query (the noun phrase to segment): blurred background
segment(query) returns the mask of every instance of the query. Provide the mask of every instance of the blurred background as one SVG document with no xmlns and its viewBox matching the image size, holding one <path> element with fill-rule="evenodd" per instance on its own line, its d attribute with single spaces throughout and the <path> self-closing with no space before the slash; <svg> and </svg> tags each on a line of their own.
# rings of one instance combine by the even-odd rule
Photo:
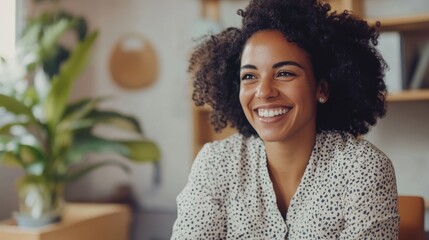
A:
<svg viewBox="0 0 429 240">
<path fill-rule="evenodd" d="M 84 17 L 87 21 L 90 29 L 97 29 L 100 34 L 94 49 L 89 66 L 74 86 L 72 100 L 88 96 L 108 95 L 114 97 L 102 106 L 117 109 L 137 117 L 146 136 L 156 142 L 160 149 L 161 157 L 159 165 L 127 163 L 133 169 L 129 175 L 119 169 L 107 167 L 97 170 L 68 186 L 66 192 L 66 200 L 84 202 L 127 202 L 133 206 L 133 216 L 132 239 L 169 239 L 176 214 L 175 198 L 186 184 L 187 178 L 195 153 L 205 141 L 218 138 L 209 134 L 206 111 L 195 110 L 190 99 L 192 89 L 187 76 L 187 62 L 192 48 L 200 37 L 207 33 L 215 33 L 229 26 L 239 26 L 241 20 L 235 10 L 247 6 L 248 0 L 64 0 L 54 1 L 0 0 L 0 56 L 14 55 L 15 40 L 26 23 L 26 19 L 52 7 L 63 9 Z M 417 195 L 429 198 L 429 99 L 427 92 L 422 98 L 388 101 L 388 115 L 378 123 L 366 137 L 390 157 L 395 167 L 399 193 L 403 195 Z M 362 12 L 365 17 L 373 19 L 429 15 L 429 2 L 425 0 L 364 0 Z M 22 173 L 20 169 L 0 165 L 0 220 L 9 218 L 18 207 L 15 183 Z M 142 74 L 141 81 L 127 79 L 114 57 L 120 58 L 119 45 L 124 52 L 151 48 L 152 53 L 142 61 L 150 66 Z M 429 20 L 418 30 L 423 39 L 429 40 Z M 401 90 L 408 90 L 405 83 L 401 83 Z M 426 231 L 429 231 L 429 220 L 426 220 Z"/>
</svg>

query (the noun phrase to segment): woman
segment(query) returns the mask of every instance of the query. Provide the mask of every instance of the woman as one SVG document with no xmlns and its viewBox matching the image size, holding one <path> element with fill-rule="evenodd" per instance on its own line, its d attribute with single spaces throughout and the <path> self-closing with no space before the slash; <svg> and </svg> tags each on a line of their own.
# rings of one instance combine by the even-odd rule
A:
<svg viewBox="0 0 429 240">
<path fill-rule="evenodd" d="M 187 185 L 178 197 L 178 217 L 173 228 L 173 239 L 397 239 L 399 220 L 397 208 L 397 193 L 394 169 L 389 159 L 378 149 L 358 136 L 367 133 L 378 117 L 384 116 L 386 87 L 383 78 L 385 63 L 374 47 L 378 36 L 375 29 L 349 13 L 329 13 L 330 5 L 314 0 L 252 0 L 246 10 L 237 12 L 243 17 L 242 29 L 230 28 L 206 40 L 194 51 L 190 63 L 190 71 L 195 87 L 193 98 L 197 105 L 209 104 L 213 107 L 212 122 L 216 130 L 220 130 L 230 123 L 240 132 L 224 140 L 206 144 L 196 158 Z"/>
</svg>

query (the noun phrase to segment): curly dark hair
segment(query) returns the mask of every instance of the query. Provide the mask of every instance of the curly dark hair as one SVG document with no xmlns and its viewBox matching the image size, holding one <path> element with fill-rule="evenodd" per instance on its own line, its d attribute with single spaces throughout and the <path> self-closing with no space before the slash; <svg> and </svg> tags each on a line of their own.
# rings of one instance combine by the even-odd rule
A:
<svg viewBox="0 0 429 240">
<path fill-rule="evenodd" d="M 189 70 L 194 88 L 192 98 L 198 107 L 207 104 L 212 107 L 211 122 L 216 131 L 220 131 L 229 124 L 237 129 L 240 133 L 246 137 L 257 134 L 246 118 L 239 102 L 240 79 L 239 75 L 241 54 L 247 39 L 251 37 L 254 33 L 263 30 L 277 30 L 283 33 L 287 40 L 295 43 L 309 54 L 317 82 L 323 80 L 327 82 L 329 90 L 329 99 L 326 103 L 317 105 L 317 130 L 344 131 L 356 136 L 367 133 L 370 127 L 376 124 L 377 118 L 385 116 L 385 98 L 387 91 L 383 78 L 386 64 L 376 49 L 378 35 L 377 28 L 381 25 L 378 21 L 375 28 L 349 11 L 339 12 L 330 12 L 330 5 L 316 0 L 252 0 L 244 11 L 240 9 L 237 13 L 243 17 L 241 28 L 229 28 L 218 34 L 209 36 L 199 45 L 195 48 L 190 60 Z"/>
</svg>

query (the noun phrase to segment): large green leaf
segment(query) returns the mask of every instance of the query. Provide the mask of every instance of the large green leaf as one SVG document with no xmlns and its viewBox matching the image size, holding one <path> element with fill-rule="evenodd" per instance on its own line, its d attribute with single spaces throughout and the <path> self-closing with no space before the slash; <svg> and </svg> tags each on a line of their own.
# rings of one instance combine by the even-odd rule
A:
<svg viewBox="0 0 429 240">
<path fill-rule="evenodd" d="M 142 137 L 143 133 L 139 123 L 134 117 L 121 114 L 117 112 L 109 111 L 102 111 L 94 110 L 84 119 L 73 121 L 65 121 L 61 123 L 59 130 L 71 130 L 75 132 L 76 139 L 84 139 L 91 135 L 94 127 L 98 125 L 104 125 L 115 128 L 119 129 L 124 130 L 131 133 L 137 134 L 138 137 Z"/>
<path fill-rule="evenodd" d="M 2 125 L 0 125 L 0 134 L 4 134 L 9 135 L 10 133 L 11 128 L 15 127 L 16 126 L 21 126 L 26 127 L 30 124 L 29 123 L 28 121 L 21 121 L 21 119 L 17 118 L 16 117 L 16 121 L 12 122 Z"/>
<path fill-rule="evenodd" d="M 73 133 L 70 131 L 63 131 L 60 133 L 56 132 L 55 141 L 50 143 L 52 144 L 52 147 L 51 148 L 52 156 L 55 160 L 58 156 L 62 155 L 63 152 L 68 150 L 71 146 L 73 141 Z"/>
<path fill-rule="evenodd" d="M 90 55 L 90 51 L 98 35 L 98 32 L 93 32 L 85 38 L 83 42 L 79 43 L 73 51 L 70 57 L 61 68 L 60 73 L 52 79 L 52 86 L 45 102 L 44 108 L 46 115 L 46 120 L 51 131 L 55 129 L 65 110 L 74 82 L 84 69 L 89 60 Z"/>
<path fill-rule="evenodd" d="M 27 174 L 34 175 L 40 175 L 42 174 L 46 164 L 46 157 L 43 153 L 41 149 L 38 147 L 24 144 L 20 144 L 19 146 L 18 153 L 19 158 L 21 161 Z"/>
<path fill-rule="evenodd" d="M 12 139 L 12 137 L 7 134 L 4 134 L 0 133 L 0 151 L 3 151 L 1 150 L 5 148 L 3 146 L 10 142 Z"/>
<path fill-rule="evenodd" d="M 79 120 L 74 120 L 62 121 L 59 125 L 57 129 L 57 134 L 62 134 L 62 132 L 77 131 L 86 131 L 90 133 L 91 129 L 97 124 L 97 121 L 93 119 L 77 119 Z"/>
<path fill-rule="evenodd" d="M 67 47 L 62 45 L 60 39 L 67 31 L 72 30 L 76 33 L 76 37 L 79 42 L 83 41 L 87 34 L 87 24 L 85 19 L 65 11 L 46 11 L 33 18 L 29 19 L 28 23 L 23 31 L 19 39 L 19 45 L 20 53 L 24 54 L 27 68 L 31 72 L 42 65 L 45 73 L 51 78 L 56 75 L 57 75 L 63 62 L 68 59 L 70 51 Z"/>
<path fill-rule="evenodd" d="M 67 106 L 63 116 L 63 118 L 58 127 L 57 130 L 59 134 L 63 131 L 73 131 L 83 129 L 90 131 L 91 128 L 97 124 L 97 120 L 89 118 L 84 118 L 93 111 L 95 111 L 97 104 L 101 101 L 105 99 L 103 96 L 99 98 L 92 98 L 84 99 L 74 103 Z"/>
<path fill-rule="evenodd" d="M 100 97 L 98 98 L 91 98 L 83 99 L 74 103 L 68 105 L 64 113 L 64 119 L 67 120 L 74 119 L 78 119 L 82 118 L 91 112 L 94 111 L 98 103 L 106 99 L 104 98 L 106 97 Z"/>
<path fill-rule="evenodd" d="M 84 130 L 88 131 L 98 122 L 94 119 L 89 119 L 84 117 L 96 109 L 97 105 L 103 98 L 87 98 L 89 99 L 84 99 L 74 103 L 67 105 L 62 119 L 58 126 L 57 130 L 61 135 L 61 132 L 68 131 L 68 132 L 73 131 L 80 130 L 84 129 Z"/>
<path fill-rule="evenodd" d="M 115 166 L 119 167 L 125 171 L 125 172 L 129 172 L 130 170 L 128 166 L 124 164 L 117 161 L 111 160 L 106 160 L 108 161 L 104 161 L 87 165 L 85 165 L 82 167 L 70 171 L 66 178 L 67 181 L 72 182 L 94 170 L 104 166 Z"/>
<path fill-rule="evenodd" d="M 37 146 L 29 145 L 21 142 L 22 139 L 16 138 L 7 138 L 2 135 L 2 141 L 0 141 L 0 163 L 8 165 L 20 166 L 25 170 L 27 174 L 41 174 L 45 164 L 45 156 L 42 150 Z"/>
<path fill-rule="evenodd" d="M 115 154 L 119 155 L 126 156 L 130 155 L 128 148 L 122 144 L 117 142 L 94 137 L 90 138 L 75 143 L 73 147 L 65 154 L 65 158 L 68 164 L 74 164 L 85 160 L 85 156 L 90 153 L 107 154 Z"/>
<path fill-rule="evenodd" d="M 0 151 L 0 164 L 2 164 L 12 166 L 23 167 L 23 166 L 21 162 L 16 154 L 10 151 Z"/>
<path fill-rule="evenodd" d="M 25 167 L 25 166 L 19 157 L 18 151 L 19 145 L 18 141 L 12 138 L 8 138 L 7 136 L 1 135 L 0 150 L 0 163 L 3 164 L 8 165 Z"/>
<path fill-rule="evenodd" d="M 93 119 L 97 121 L 97 123 L 102 123 L 130 132 L 142 134 L 142 130 L 140 124 L 135 117 L 119 113 L 120 112 L 112 111 L 107 111 L 93 110 L 88 116 L 88 118 Z"/>
<path fill-rule="evenodd" d="M 33 114 L 31 108 L 28 107 L 16 99 L 12 97 L 2 94 L 0 94 L 0 107 L 4 107 L 7 111 L 12 113 L 18 116 L 23 116 L 27 118 L 28 120 L 33 121 L 36 119 Z"/>
<path fill-rule="evenodd" d="M 42 61 L 46 59 L 52 58 L 56 52 L 57 49 L 56 46 L 59 39 L 65 32 L 73 27 L 76 23 L 76 21 L 68 19 L 63 18 L 53 23 L 49 26 L 45 26 L 44 28 L 44 32 L 40 40 L 39 39 L 40 53 L 40 57 Z"/>
<path fill-rule="evenodd" d="M 23 163 L 26 164 L 31 164 L 31 163 L 43 161 L 45 157 L 41 149 L 38 147 L 25 144 L 19 144 L 18 151 L 19 156 Z"/>
<path fill-rule="evenodd" d="M 159 149 L 155 143 L 149 140 L 137 140 L 133 141 L 124 141 L 121 143 L 128 147 L 130 153 L 127 157 L 131 160 L 135 161 L 136 162 L 155 162 L 159 160 L 160 158 L 160 153 Z"/>
<path fill-rule="evenodd" d="M 61 36 L 67 31 L 76 25 L 76 20 L 64 18 L 59 18 L 54 20 L 56 14 L 46 13 L 36 18 L 31 20 L 26 28 L 23 32 L 18 44 L 24 52 L 20 54 L 25 54 L 25 59 L 29 62 L 26 62 L 28 71 L 32 71 L 41 64 L 53 58 L 57 54 L 58 50 L 57 44 Z"/>
<path fill-rule="evenodd" d="M 40 100 L 40 96 L 39 98 L 38 93 L 36 90 L 33 86 L 29 86 L 25 91 L 22 97 L 22 102 L 27 106 L 32 107 L 38 104 Z"/>
</svg>

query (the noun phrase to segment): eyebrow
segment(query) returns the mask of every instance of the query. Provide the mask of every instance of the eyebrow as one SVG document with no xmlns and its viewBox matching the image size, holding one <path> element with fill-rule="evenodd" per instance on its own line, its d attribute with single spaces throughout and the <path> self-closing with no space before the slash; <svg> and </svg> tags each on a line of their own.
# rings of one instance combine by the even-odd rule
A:
<svg viewBox="0 0 429 240">
<path fill-rule="evenodd" d="M 290 65 L 298 67 L 302 69 L 304 68 L 299 64 L 297 62 L 291 61 L 283 61 L 281 62 L 276 63 L 271 67 L 274 68 L 278 68 L 286 65 Z"/>
<path fill-rule="evenodd" d="M 257 67 L 255 65 L 247 64 L 245 65 L 244 65 L 239 69 L 255 69 L 256 71 Z"/>
<path fill-rule="evenodd" d="M 283 61 L 281 62 L 280 62 L 273 64 L 272 68 L 278 68 L 286 65 L 290 65 L 298 67 L 302 69 L 304 68 L 299 64 L 297 62 L 291 61 Z M 244 65 L 239 69 L 255 69 L 256 71 L 257 67 L 254 65 L 248 64 Z"/>
</svg>

